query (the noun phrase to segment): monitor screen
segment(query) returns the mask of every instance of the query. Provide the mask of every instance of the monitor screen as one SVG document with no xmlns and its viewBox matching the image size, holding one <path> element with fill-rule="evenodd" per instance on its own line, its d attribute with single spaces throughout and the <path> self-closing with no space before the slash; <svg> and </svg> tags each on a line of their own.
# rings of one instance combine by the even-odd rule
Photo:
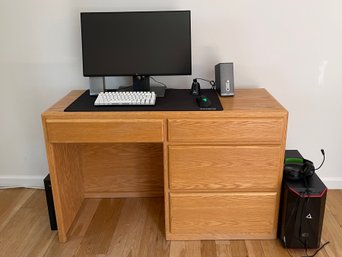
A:
<svg viewBox="0 0 342 257">
<path fill-rule="evenodd" d="M 83 54 L 83 70 L 84 76 L 110 76 L 159 75 L 191 75 L 191 24 L 190 11 L 159 11 L 155 12 L 113 12 L 81 13 L 82 52 Z"/>
</svg>

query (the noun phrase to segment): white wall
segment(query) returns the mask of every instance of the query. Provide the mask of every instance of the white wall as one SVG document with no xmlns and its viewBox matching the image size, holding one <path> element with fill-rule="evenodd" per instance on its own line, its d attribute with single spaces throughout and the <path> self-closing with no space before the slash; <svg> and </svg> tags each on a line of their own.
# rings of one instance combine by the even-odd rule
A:
<svg viewBox="0 0 342 257">
<path fill-rule="evenodd" d="M 319 172 L 329 186 L 342 189 L 342 172 L 339 161 L 342 144 L 342 101 L 338 101 L 342 94 L 342 74 L 341 69 L 342 47 L 342 2 L 338 0 L 303 0 L 299 1 L 249 0 L 236 1 L 230 0 L 171 0 L 167 1 L 153 0 L 138 1 L 120 0 L 116 1 L 108 0 L 61 0 L 57 1 L 47 0 L 1 0 L 0 5 L 0 82 L 2 96 L 0 102 L 0 185 L 8 185 L 39 186 L 41 179 L 48 171 L 40 118 L 40 113 L 72 89 L 88 88 L 88 80 L 82 77 L 79 11 L 167 10 L 191 9 L 192 16 L 193 76 L 176 77 L 158 77 L 172 87 L 189 88 L 193 77 L 199 76 L 213 79 L 213 66 L 219 62 L 234 62 L 236 88 L 251 87 L 264 87 L 274 95 L 290 112 L 289 120 L 287 149 L 299 149 L 304 156 L 318 164 L 321 159 L 319 148 L 325 148 L 327 156 L 327 162 Z M 110 83 L 116 86 L 126 81 L 109 79 Z"/>
</svg>

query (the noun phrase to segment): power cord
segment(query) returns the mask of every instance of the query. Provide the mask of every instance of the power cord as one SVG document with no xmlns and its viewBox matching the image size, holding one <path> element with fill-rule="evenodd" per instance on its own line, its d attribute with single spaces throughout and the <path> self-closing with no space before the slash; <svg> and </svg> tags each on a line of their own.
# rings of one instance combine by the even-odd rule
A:
<svg viewBox="0 0 342 257">
<path fill-rule="evenodd" d="M 291 213 L 287 222 L 287 224 L 285 224 L 284 233 L 283 241 L 284 243 L 285 248 L 287 251 L 290 257 L 294 257 L 293 256 L 290 251 L 288 247 L 287 248 L 286 234 L 288 230 L 288 228 L 293 217 L 297 217 L 297 214 L 299 209 L 300 203 L 300 198 L 301 200 L 304 194 L 305 193 L 301 193 L 299 198 L 298 196 L 297 200 L 296 198 L 295 208 L 293 208 Z"/>
<path fill-rule="evenodd" d="M 324 149 L 321 149 L 321 152 L 323 156 L 323 160 L 321 164 L 320 164 L 318 168 L 315 169 L 315 171 L 320 169 L 323 165 L 325 161 L 325 153 Z"/>
<path fill-rule="evenodd" d="M 324 243 L 321 247 L 317 249 L 313 255 L 308 255 L 307 249 L 308 251 L 307 247 L 305 250 L 306 252 L 306 256 L 301 256 L 304 257 L 313 257 L 317 255 L 319 251 L 323 249 L 326 245 L 330 243 L 330 241 L 328 241 Z"/>
<path fill-rule="evenodd" d="M 167 89 L 167 85 L 166 84 L 155 79 L 154 77 L 150 76 L 150 77 L 153 81 L 162 85 L 166 87 Z"/>
<path fill-rule="evenodd" d="M 204 81 L 209 83 L 210 84 L 212 89 L 215 90 L 216 88 L 216 84 L 214 80 L 209 80 L 201 78 L 195 78 L 195 79 Z"/>
</svg>

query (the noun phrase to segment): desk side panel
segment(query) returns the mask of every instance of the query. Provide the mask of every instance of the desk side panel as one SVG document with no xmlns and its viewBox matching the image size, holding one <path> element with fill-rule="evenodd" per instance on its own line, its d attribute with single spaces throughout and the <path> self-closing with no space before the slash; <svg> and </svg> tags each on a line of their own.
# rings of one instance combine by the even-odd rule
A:
<svg viewBox="0 0 342 257">
<path fill-rule="evenodd" d="M 79 150 L 79 146 L 75 144 L 51 144 L 47 143 L 47 148 L 51 180 L 58 227 L 59 238 L 61 242 L 66 242 L 68 232 L 80 208 L 84 198 L 83 182 Z"/>
<path fill-rule="evenodd" d="M 44 134 L 47 157 L 54 201 L 58 229 L 59 241 L 62 242 L 66 242 L 68 232 L 76 216 L 83 201 L 83 187 L 82 170 L 79 154 L 79 149 L 77 145 L 73 144 L 52 144 L 48 138 L 46 122 L 46 117 L 42 114 L 42 123 Z"/>
<path fill-rule="evenodd" d="M 287 135 L 288 117 L 288 113 L 285 114 L 284 119 L 283 125 L 284 123 L 283 130 L 282 139 L 280 157 L 280 162 L 278 176 L 277 198 L 276 205 L 276 209 L 274 217 L 274 225 L 273 232 L 274 230 L 274 235 L 276 238 L 278 226 L 279 209 L 280 203 L 281 191 L 283 175 L 284 160 L 285 156 L 286 141 Z"/>
</svg>

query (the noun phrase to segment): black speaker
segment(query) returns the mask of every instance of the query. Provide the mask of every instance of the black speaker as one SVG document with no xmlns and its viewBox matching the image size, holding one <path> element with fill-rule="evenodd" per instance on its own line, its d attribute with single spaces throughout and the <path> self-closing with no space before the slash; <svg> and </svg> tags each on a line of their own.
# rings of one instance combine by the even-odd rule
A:
<svg viewBox="0 0 342 257">
<path fill-rule="evenodd" d="M 50 175 L 49 174 L 45 177 L 44 181 L 45 191 L 47 204 L 48 210 L 49 215 L 50 225 L 51 230 L 57 230 L 57 224 L 55 211 L 53 197 L 51 183 L 50 179 Z"/>
<path fill-rule="evenodd" d="M 286 248 L 301 248 L 305 249 L 314 248 L 319 248 L 320 244 L 327 192 L 327 188 L 316 174 L 312 175 L 299 180 L 293 180 L 284 178 L 282 188 L 278 229 L 278 236 Z M 285 158 L 303 158 L 298 151 L 294 150 L 286 151 Z"/>
<path fill-rule="evenodd" d="M 233 67 L 233 63 L 220 63 L 215 66 L 215 79 L 216 89 L 221 96 L 234 96 L 234 78 Z"/>
</svg>

